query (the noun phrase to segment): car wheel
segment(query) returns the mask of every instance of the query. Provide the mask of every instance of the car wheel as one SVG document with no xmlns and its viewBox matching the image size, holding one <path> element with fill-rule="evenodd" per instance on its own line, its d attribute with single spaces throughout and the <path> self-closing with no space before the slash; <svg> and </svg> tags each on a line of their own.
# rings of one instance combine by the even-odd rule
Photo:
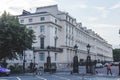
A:
<svg viewBox="0 0 120 80">
<path fill-rule="evenodd" d="M 8 76 L 11 74 L 9 73 L 4 74 L 7 76 Z"/>
</svg>

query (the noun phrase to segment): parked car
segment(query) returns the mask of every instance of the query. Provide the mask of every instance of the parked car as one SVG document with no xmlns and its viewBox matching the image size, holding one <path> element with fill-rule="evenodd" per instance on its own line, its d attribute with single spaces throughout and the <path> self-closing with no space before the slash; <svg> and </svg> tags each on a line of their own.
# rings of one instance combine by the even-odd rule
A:
<svg viewBox="0 0 120 80">
<path fill-rule="evenodd" d="M 106 63 L 104 65 L 106 68 L 108 64 L 110 64 L 112 66 L 114 64 L 110 63 Z"/>
<path fill-rule="evenodd" d="M 97 63 L 96 66 L 96 68 L 103 68 L 103 64 L 101 63 Z"/>
<path fill-rule="evenodd" d="M 11 70 L 6 68 L 2 67 L 2 64 L 0 64 L 0 75 L 4 74 L 8 76 L 10 74 Z"/>
<path fill-rule="evenodd" d="M 118 66 L 119 64 L 119 62 L 113 62 L 112 65 L 114 66 Z"/>
<path fill-rule="evenodd" d="M 105 67 L 110 63 L 105 63 L 104 65 Z"/>
</svg>

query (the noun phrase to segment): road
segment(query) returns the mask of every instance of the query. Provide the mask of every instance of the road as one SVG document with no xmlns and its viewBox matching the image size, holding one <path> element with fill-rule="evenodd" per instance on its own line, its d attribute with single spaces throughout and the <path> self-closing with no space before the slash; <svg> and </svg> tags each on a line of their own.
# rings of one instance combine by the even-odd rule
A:
<svg viewBox="0 0 120 80">
<path fill-rule="evenodd" d="M 113 75 L 111 76 L 112 75 L 107 75 L 106 72 L 106 67 L 102 68 L 96 69 L 98 72 L 98 74 L 94 75 L 85 75 L 83 76 L 79 74 L 75 74 L 71 75 L 70 72 L 57 72 L 53 74 L 45 73 L 44 74 L 40 76 L 41 75 L 34 75 L 29 73 L 25 74 L 17 75 L 11 75 L 7 77 L 5 76 L 0 77 L 0 80 L 120 80 L 120 76 L 118 76 L 118 70 L 119 72 L 118 67 L 119 66 L 112 66 L 112 69 L 111 67 Z"/>
<path fill-rule="evenodd" d="M 117 76 L 119 73 L 119 67 L 117 66 L 111 66 L 111 70 L 113 75 Z M 97 74 L 102 74 L 106 75 L 107 73 L 107 68 L 105 67 L 103 68 L 98 68 L 95 70 L 99 73 Z"/>
<path fill-rule="evenodd" d="M 78 74 L 73 74 L 73 75 L 66 73 L 68 74 L 64 73 L 60 73 L 58 74 L 44 74 L 41 76 L 37 75 L 33 76 L 35 75 L 29 75 L 15 76 L 4 77 L 0 77 L 0 80 L 120 80 L 120 77 L 116 76 L 118 77 L 114 76 L 100 76 L 96 75 L 98 76 L 94 75 L 88 75 L 84 76 L 84 77 Z"/>
</svg>

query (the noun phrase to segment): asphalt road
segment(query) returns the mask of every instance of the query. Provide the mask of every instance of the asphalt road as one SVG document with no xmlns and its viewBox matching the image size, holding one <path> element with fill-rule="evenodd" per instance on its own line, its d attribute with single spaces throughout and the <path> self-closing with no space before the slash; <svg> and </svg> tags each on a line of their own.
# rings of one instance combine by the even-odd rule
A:
<svg viewBox="0 0 120 80">
<path fill-rule="evenodd" d="M 8 76 L 4 76 L 0 77 L 0 80 L 120 80 L 120 76 L 118 76 L 118 71 L 119 73 L 118 66 L 113 66 L 111 67 L 113 75 L 111 76 L 112 75 L 107 75 L 106 71 L 106 67 L 102 68 L 96 69 L 98 72 L 98 74 L 94 75 L 84 75 L 84 76 L 79 74 L 75 74 L 71 75 L 70 72 L 57 72 L 53 74 L 45 73 L 44 74 L 40 76 L 41 75 L 34 75 L 29 73 L 27 74 L 15 75 L 11 75 L 7 77 Z"/>
<path fill-rule="evenodd" d="M 119 66 L 111 66 L 111 70 L 113 75 L 116 76 L 118 76 L 119 72 Z M 106 75 L 107 73 L 107 68 L 105 67 L 103 68 L 98 68 L 95 70 L 99 73 L 97 74 L 102 74 Z"/>
<path fill-rule="evenodd" d="M 82 76 L 78 74 L 73 74 L 73 75 L 66 73 L 61 73 L 57 74 L 43 74 L 42 76 L 36 75 L 29 75 L 15 76 L 4 77 L 0 77 L 0 80 L 120 80 L 120 77 L 119 76 L 115 77 L 117 76 L 104 76 L 94 75 L 90 75 Z"/>
</svg>

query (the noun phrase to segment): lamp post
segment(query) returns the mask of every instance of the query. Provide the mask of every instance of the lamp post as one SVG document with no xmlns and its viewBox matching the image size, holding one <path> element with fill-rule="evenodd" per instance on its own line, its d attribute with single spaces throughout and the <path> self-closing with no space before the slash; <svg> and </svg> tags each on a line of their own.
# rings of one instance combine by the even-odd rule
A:
<svg viewBox="0 0 120 80">
<path fill-rule="evenodd" d="M 51 67 L 51 63 L 50 50 L 50 46 L 47 47 L 48 52 L 47 61 L 47 71 L 50 72 Z"/>
<path fill-rule="evenodd" d="M 92 73 L 91 69 L 92 67 L 91 59 L 90 54 L 90 50 L 91 46 L 89 44 L 85 47 L 87 47 L 87 51 L 88 53 L 86 63 L 86 73 Z"/>
<path fill-rule="evenodd" d="M 34 61 L 33 70 L 35 67 L 35 52 L 34 54 L 35 47 L 33 47 L 33 52 L 34 58 L 33 56 Z"/>
<path fill-rule="evenodd" d="M 23 71 L 25 74 L 25 61 L 26 63 L 25 56 L 25 51 L 23 51 Z"/>
<path fill-rule="evenodd" d="M 78 59 L 77 52 L 78 46 L 76 44 L 74 47 L 75 51 L 75 55 L 73 59 L 73 73 L 78 73 Z"/>
</svg>

